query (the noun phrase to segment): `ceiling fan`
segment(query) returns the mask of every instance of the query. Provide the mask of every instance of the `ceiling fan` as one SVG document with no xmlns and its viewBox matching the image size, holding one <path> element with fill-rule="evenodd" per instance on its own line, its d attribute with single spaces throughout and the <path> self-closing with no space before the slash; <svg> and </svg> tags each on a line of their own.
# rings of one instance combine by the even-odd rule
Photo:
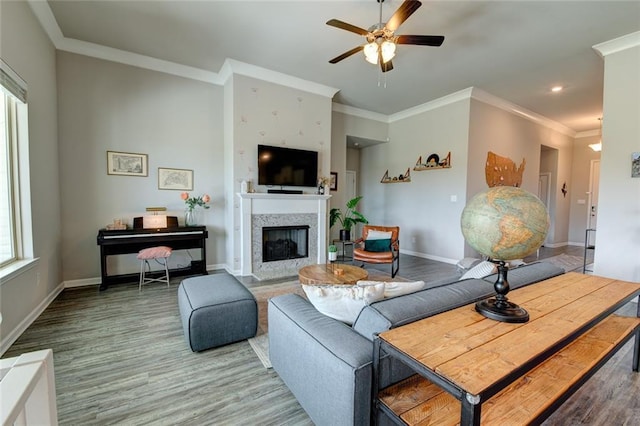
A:
<svg viewBox="0 0 640 426">
<path fill-rule="evenodd" d="M 379 64 L 383 73 L 393 69 L 392 59 L 395 55 L 396 45 L 401 44 L 435 46 L 440 46 L 444 40 L 444 36 L 422 35 L 395 35 L 395 31 L 423 4 L 416 0 L 405 0 L 385 25 L 382 21 L 382 4 L 385 0 L 377 0 L 380 4 L 380 14 L 379 23 L 372 26 L 367 30 L 336 19 L 329 20 L 325 24 L 365 36 L 367 43 L 354 48 L 328 61 L 333 64 L 364 50 L 365 59 L 372 64 Z"/>
</svg>

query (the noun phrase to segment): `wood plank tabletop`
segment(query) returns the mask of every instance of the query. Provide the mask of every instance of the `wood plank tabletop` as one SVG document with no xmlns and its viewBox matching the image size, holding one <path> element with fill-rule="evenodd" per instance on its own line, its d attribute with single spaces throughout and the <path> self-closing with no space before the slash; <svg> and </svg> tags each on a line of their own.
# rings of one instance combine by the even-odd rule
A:
<svg viewBox="0 0 640 426">
<path fill-rule="evenodd" d="M 527 323 L 505 323 L 486 318 L 475 311 L 475 304 L 468 305 L 379 334 L 381 338 L 430 369 L 473 395 L 480 395 L 497 382 L 510 375 L 525 364 L 584 328 L 613 306 L 640 292 L 640 284 L 575 273 L 569 273 L 513 291 L 508 294 L 508 299 L 526 309 L 531 316 Z"/>
<path fill-rule="evenodd" d="M 306 266 L 300 269 L 298 273 L 300 283 L 309 285 L 344 284 L 350 285 L 355 283 L 360 280 L 366 280 L 368 277 L 368 273 L 365 269 L 351 265 L 339 264 L 319 264 Z M 335 270 L 342 269 L 342 274 L 337 274 Z"/>
</svg>

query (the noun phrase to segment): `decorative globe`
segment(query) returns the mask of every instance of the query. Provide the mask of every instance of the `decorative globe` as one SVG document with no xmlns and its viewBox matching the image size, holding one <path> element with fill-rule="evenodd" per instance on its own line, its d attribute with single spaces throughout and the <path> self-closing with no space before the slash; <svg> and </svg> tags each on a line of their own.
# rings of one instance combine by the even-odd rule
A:
<svg viewBox="0 0 640 426">
<path fill-rule="evenodd" d="M 550 220 L 545 205 L 534 195 L 518 187 L 497 186 L 491 188 L 476 195 L 470 200 L 462 212 L 461 221 L 461 227 L 464 238 L 468 244 L 481 254 L 495 260 L 504 260 L 521 259 L 535 252 L 545 240 L 549 227 Z"/>
</svg>

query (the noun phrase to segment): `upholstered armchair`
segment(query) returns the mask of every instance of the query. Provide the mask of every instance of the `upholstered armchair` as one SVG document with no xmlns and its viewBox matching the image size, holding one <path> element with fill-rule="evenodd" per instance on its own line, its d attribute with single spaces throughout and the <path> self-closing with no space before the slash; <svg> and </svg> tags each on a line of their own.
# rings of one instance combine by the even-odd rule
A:
<svg viewBox="0 0 640 426">
<path fill-rule="evenodd" d="M 391 276 L 395 277 L 399 269 L 399 226 L 387 226 L 365 225 L 363 227 L 362 237 L 354 241 L 353 259 L 353 263 L 361 262 L 363 268 L 365 263 L 376 264 L 391 264 Z"/>
</svg>

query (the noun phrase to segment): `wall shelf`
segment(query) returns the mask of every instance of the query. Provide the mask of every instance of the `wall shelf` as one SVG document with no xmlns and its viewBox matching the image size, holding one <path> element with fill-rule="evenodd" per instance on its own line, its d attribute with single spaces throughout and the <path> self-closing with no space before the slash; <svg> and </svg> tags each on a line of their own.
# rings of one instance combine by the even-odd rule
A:
<svg viewBox="0 0 640 426">
<path fill-rule="evenodd" d="M 388 168 L 387 170 L 382 178 L 380 182 L 383 183 L 407 183 L 411 182 L 410 172 L 410 168 L 407 168 L 407 170 L 405 173 L 398 176 L 390 177 L 389 175 Z"/>
<path fill-rule="evenodd" d="M 447 156 L 440 160 L 440 157 L 435 153 L 428 156 L 426 161 L 423 164 L 422 160 L 422 156 L 419 157 L 413 169 L 415 171 L 419 171 L 439 169 L 451 168 L 451 154 L 452 153 L 448 152 Z"/>
</svg>

